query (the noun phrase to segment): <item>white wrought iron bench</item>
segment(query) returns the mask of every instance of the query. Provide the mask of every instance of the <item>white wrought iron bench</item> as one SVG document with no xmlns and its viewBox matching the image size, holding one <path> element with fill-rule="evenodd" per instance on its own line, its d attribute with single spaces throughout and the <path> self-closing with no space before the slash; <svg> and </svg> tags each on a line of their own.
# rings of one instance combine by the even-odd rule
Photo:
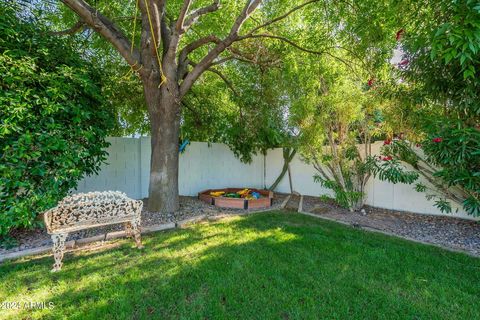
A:
<svg viewBox="0 0 480 320">
<path fill-rule="evenodd" d="M 138 248 L 142 248 L 140 227 L 141 219 L 141 213 L 143 205 L 142 201 L 134 200 L 130 199 L 123 193 L 116 191 L 109 191 L 105 192 L 93 192 L 73 195 L 65 198 L 55 207 L 44 212 L 44 219 L 47 231 L 51 235 L 53 243 L 53 252 L 55 262 L 53 266 L 52 272 L 61 270 L 65 247 L 65 242 L 69 233 L 85 229 L 120 223 L 124 223 L 127 236 L 133 236 Z"/>
</svg>

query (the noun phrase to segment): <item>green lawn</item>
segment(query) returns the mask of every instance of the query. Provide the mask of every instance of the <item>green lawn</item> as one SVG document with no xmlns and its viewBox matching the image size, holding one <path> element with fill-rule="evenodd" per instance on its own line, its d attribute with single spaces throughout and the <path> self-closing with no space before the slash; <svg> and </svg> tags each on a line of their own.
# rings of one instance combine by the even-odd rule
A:
<svg viewBox="0 0 480 320">
<path fill-rule="evenodd" d="M 157 233 L 144 237 L 145 250 L 141 251 L 133 248 L 133 241 L 120 240 L 117 247 L 95 252 L 80 252 L 66 256 L 63 271 L 53 274 L 49 272 L 52 262 L 52 257 L 32 258 L 8 262 L 0 266 L 0 301 L 37 301 L 54 302 L 54 308 L 34 311 L 28 310 L 0 310 L 0 319 L 40 318 L 53 319 L 247 319 L 352 319 L 480 319 L 480 259 L 373 233 L 369 233 L 313 218 L 291 213 L 272 212 L 192 225 L 185 229 Z"/>
</svg>

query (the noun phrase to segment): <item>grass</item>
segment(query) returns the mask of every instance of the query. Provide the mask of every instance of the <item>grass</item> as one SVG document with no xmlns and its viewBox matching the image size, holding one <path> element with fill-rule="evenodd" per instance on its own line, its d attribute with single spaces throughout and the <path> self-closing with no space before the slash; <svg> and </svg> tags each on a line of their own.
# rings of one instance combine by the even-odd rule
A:
<svg viewBox="0 0 480 320">
<path fill-rule="evenodd" d="M 342 225 L 292 213 L 271 212 L 192 225 L 185 229 L 153 234 L 144 237 L 145 250 L 141 251 L 133 248 L 132 240 L 120 240 L 117 247 L 97 252 L 82 251 L 66 256 L 63 272 L 53 274 L 49 272 L 52 262 L 52 257 L 36 257 L 8 262 L 0 266 L 0 301 L 39 302 L 53 302 L 54 308 L 31 310 L 0 310 L 0 319 L 30 318 L 63 319 L 316 319 L 480 319 L 478 304 L 480 296 L 480 259 L 382 235 L 349 228 Z"/>
</svg>

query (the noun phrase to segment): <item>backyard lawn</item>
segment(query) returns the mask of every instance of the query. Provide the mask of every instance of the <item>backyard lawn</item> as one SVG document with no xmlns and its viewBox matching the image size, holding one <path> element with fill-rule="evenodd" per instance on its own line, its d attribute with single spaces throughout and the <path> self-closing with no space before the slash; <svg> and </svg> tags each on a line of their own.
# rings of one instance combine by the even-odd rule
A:
<svg viewBox="0 0 480 320">
<path fill-rule="evenodd" d="M 0 319 L 38 318 L 101 319 L 312 319 L 324 317 L 331 319 L 480 319 L 480 259 L 373 233 L 369 233 L 294 213 L 270 212 L 195 224 L 184 229 L 152 234 L 144 237 L 145 250 L 134 249 L 132 240 L 120 240 L 111 248 L 99 251 L 81 251 L 65 256 L 63 271 L 51 274 L 52 257 L 39 257 L 7 262 L 0 266 L 0 301 L 53 302 L 54 307 L 37 310 L 0 310 Z"/>
</svg>

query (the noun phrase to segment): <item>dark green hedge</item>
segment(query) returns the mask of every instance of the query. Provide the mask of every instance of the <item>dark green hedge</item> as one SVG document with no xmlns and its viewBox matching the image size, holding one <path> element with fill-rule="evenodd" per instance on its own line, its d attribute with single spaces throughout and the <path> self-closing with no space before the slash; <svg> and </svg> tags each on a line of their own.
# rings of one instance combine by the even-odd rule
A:
<svg viewBox="0 0 480 320">
<path fill-rule="evenodd" d="M 53 206 L 73 188 L 82 177 L 96 172 L 106 157 L 105 149 L 109 144 L 104 140 L 114 122 L 114 115 L 102 98 L 98 74 L 93 67 L 81 59 L 62 39 L 49 35 L 47 31 L 36 25 L 18 19 L 14 10 L 0 4 L 0 106 L 0 237 L 6 236 L 12 228 L 29 227 L 35 226 L 36 216 L 46 209 Z"/>
</svg>

